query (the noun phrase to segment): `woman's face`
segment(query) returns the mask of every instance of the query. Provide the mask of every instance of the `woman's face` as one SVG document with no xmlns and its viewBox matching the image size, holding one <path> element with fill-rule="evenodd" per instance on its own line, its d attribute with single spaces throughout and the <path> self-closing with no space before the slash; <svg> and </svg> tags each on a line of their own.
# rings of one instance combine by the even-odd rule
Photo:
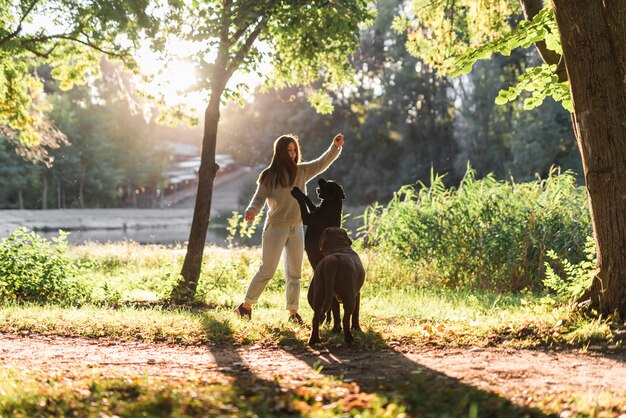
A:
<svg viewBox="0 0 626 418">
<path fill-rule="evenodd" d="M 296 144 L 294 142 L 290 142 L 287 147 L 287 152 L 292 161 L 295 161 L 297 156 L 296 148 Z"/>
</svg>

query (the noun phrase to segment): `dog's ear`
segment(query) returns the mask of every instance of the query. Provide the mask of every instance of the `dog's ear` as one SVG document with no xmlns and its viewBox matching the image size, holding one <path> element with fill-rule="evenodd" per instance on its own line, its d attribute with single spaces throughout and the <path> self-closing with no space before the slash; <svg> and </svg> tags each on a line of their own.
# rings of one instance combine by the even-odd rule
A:
<svg viewBox="0 0 626 418">
<path fill-rule="evenodd" d="M 339 197 L 343 200 L 345 200 L 346 197 L 343 189 L 342 186 L 335 182 L 332 183 L 335 185 L 334 191 L 333 189 L 335 195 Z"/>
<path fill-rule="evenodd" d="M 345 238 L 349 244 L 350 245 L 352 245 L 352 241 L 349 237 L 347 231 L 344 229 L 342 229 L 343 233 L 345 237 Z"/>
</svg>

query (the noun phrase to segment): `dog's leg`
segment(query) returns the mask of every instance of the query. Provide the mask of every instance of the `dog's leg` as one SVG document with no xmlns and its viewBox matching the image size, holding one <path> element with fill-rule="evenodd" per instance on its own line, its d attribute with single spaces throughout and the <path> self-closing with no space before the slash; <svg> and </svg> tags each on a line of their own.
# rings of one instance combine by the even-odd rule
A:
<svg viewBox="0 0 626 418">
<path fill-rule="evenodd" d="M 351 343 L 354 339 L 351 333 L 350 326 L 350 320 L 354 310 L 355 306 L 355 301 L 351 299 L 346 299 L 343 301 L 344 309 L 344 314 L 342 322 L 343 326 L 344 334 L 344 339 L 346 343 Z"/>
<path fill-rule="evenodd" d="M 302 200 L 301 198 L 297 198 L 298 201 L 301 213 L 302 220 L 304 225 L 308 225 L 310 224 L 310 220 L 311 214 L 308 209 L 306 205 Z"/>
<path fill-rule="evenodd" d="M 314 297 L 315 292 L 314 288 L 315 284 L 312 280 L 307 293 L 307 299 L 310 306 L 312 310 L 315 310 Z M 330 323 L 331 316 L 331 312 L 330 311 L 326 313 L 321 313 L 319 320 L 319 324 L 320 326 L 324 324 L 326 322 Z M 340 332 L 340 327 L 338 332 Z M 335 332 L 334 330 L 333 328 L 333 332 Z M 314 278 L 315 280 L 315 275 Z"/>
<path fill-rule="evenodd" d="M 292 196 L 296 199 L 299 205 L 301 213 L 302 220 L 304 225 L 309 225 L 310 210 L 312 212 L 316 206 L 314 204 L 312 210 L 308 205 L 309 202 L 313 203 L 310 200 L 298 187 L 294 187 L 291 192 Z"/>
<path fill-rule="evenodd" d="M 361 329 L 359 323 L 360 298 L 360 292 L 356 297 L 354 310 L 352 316 L 352 325 L 351 329 L 355 331 L 361 331 Z"/>
<path fill-rule="evenodd" d="M 322 341 L 321 340 L 319 334 L 319 325 L 321 318 L 321 312 L 315 310 L 312 322 L 310 338 L 309 337 L 308 343 L 309 345 L 313 345 L 318 343 Z"/>
<path fill-rule="evenodd" d="M 307 293 L 307 299 L 309 304 L 312 309 L 314 309 L 314 284 L 312 280 Z"/>
<path fill-rule="evenodd" d="M 340 305 L 336 297 L 333 301 L 331 309 L 332 310 L 333 324 L 332 333 L 341 333 L 341 318 Z M 331 314 L 330 310 L 327 314 L 327 322 L 330 323 L 331 319 Z"/>
<path fill-rule="evenodd" d="M 309 212 L 312 212 L 316 210 L 317 208 L 317 207 L 311 200 L 308 196 L 303 193 L 302 194 L 302 199 L 304 202 Z"/>
</svg>

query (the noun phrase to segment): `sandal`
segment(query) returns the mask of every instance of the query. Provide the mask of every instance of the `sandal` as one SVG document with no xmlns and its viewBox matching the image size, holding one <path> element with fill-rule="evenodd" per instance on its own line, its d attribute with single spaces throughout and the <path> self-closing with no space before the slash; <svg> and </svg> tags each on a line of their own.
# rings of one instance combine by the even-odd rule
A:
<svg viewBox="0 0 626 418">
<path fill-rule="evenodd" d="M 289 316 L 289 322 L 292 322 L 298 325 L 303 325 L 303 320 L 299 314 L 297 313 L 294 314 Z"/>
<path fill-rule="evenodd" d="M 250 309 L 244 307 L 242 303 L 235 309 L 235 313 L 241 318 L 245 318 L 249 320 L 251 319 L 252 311 L 251 307 Z"/>
</svg>

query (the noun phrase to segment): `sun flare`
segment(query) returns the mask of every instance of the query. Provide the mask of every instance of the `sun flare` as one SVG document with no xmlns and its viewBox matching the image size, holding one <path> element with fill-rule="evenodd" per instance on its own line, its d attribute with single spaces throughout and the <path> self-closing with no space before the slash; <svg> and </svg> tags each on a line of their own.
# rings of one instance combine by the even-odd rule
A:
<svg viewBox="0 0 626 418">
<path fill-rule="evenodd" d="M 182 106 L 194 112 L 204 109 L 208 102 L 207 80 L 201 80 L 202 76 L 196 65 L 189 57 L 193 56 L 195 46 L 178 41 L 171 40 L 167 48 L 166 59 L 150 50 L 147 46 L 140 51 L 136 58 L 141 72 L 149 81 L 141 83 L 144 91 L 162 102 L 167 107 L 177 107 Z M 256 86 L 262 83 L 261 77 L 255 73 L 246 73 L 235 71 L 228 83 L 228 88 L 241 93 L 243 100 L 249 102 L 254 100 L 253 94 Z M 271 71 L 267 64 L 261 63 L 261 71 L 266 72 Z"/>
<path fill-rule="evenodd" d="M 176 61 L 169 64 L 166 68 L 163 74 L 163 83 L 166 93 L 179 94 L 187 90 L 195 84 L 196 84 L 198 75 L 194 66 L 191 62 L 183 61 Z"/>
<path fill-rule="evenodd" d="M 190 93 L 199 81 L 199 76 L 193 63 L 183 60 L 175 60 L 166 63 L 155 61 L 147 65 L 142 61 L 142 72 L 150 77 L 150 81 L 145 86 L 147 92 L 152 95 L 163 100 L 166 106 L 175 106 L 182 105 L 196 109 L 203 105 Z"/>
</svg>

